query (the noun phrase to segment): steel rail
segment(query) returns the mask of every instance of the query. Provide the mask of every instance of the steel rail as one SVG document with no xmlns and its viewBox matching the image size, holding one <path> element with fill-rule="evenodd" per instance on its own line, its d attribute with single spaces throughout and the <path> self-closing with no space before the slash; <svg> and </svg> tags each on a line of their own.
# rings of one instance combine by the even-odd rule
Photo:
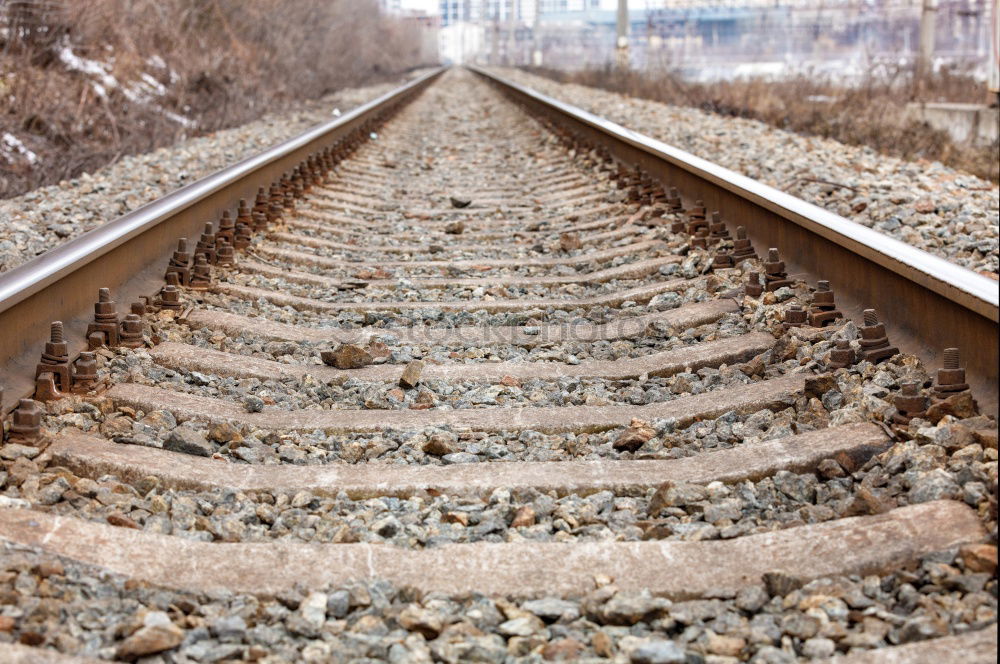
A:
<svg viewBox="0 0 1000 664">
<path fill-rule="evenodd" d="M 686 201 L 701 199 L 710 210 L 718 210 L 731 225 L 744 225 L 759 254 L 775 246 L 795 275 L 830 280 L 837 293 L 838 308 L 858 320 L 863 309 L 875 308 L 889 330 L 892 344 L 921 357 L 930 369 L 940 366 L 939 358 L 945 347 L 959 347 L 975 394 L 985 412 L 996 414 L 1000 304 L 997 282 L 769 186 L 478 67 L 468 68 L 532 111 L 545 115 L 560 125 L 608 148 L 618 161 L 640 166 L 665 185 L 676 186 Z"/>
<path fill-rule="evenodd" d="M 84 332 L 92 317 L 99 287 L 111 287 L 120 314 L 126 314 L 128 303 L 160 290 L 167 261 L 181 236 L 195 240 L 206 222 L 217 220 L 223 210 L 234 209 L 241 197 L 252 202 L 259 186 L 267 186 L 309 156 L 406 101 L 426 87 L 445 70 L 439 67 L 329 122 L 323 123 L 260 153 L 196 181 L 59 246 L 0 276 L 0 365 L 3 369 L 0 384 L 4 389 L 2 412 L 10 411 L 20 397 L 29 396 L 34 386 L 34 368 L 48 335 L 50 321 L 63 320 L 72 357 L 85 348 Z"/>
</svg>

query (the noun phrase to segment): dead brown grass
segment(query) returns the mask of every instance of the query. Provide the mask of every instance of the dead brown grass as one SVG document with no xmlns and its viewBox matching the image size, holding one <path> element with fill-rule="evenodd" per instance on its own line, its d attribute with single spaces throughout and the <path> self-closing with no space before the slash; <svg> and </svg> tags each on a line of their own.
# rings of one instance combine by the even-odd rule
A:
<svg viewBox="0 0 1000 664">
<path fill-rule="evenodd" d="M 831 138 L 844 143 L 871 147 L 881 153 L 913 160 L 934 160 L 996 182 L 1000 179 L 997 145 L 973 147 L 955 144 L 945 132 L 934 130 L 917 121 L 904 119 L 905 104 L 914 98 L 909 83 L 909 72 L 902 70 L 875 70 L 857 87 L 839 86 L 820 78 L 800 76 L 777 82 L 754 79 L 703 84 L 687 81 L 669 71 L 640 72 L 636 71 L 622 72 L 609 67 L 575 72 L 540 69 L 531 72 L 559 81 L 576 83 L 670 104 L 690 106 L 725 115 L 756 119 L 781 128 L 805 134 Z M 984 86 L 966 74 L 944 71 L 926 83 L 919 97 L 926 101 L 981 102 L 986 98 Z"/>
<path fill-rule="evenodd" d="M 420 36 L 412 26 L 379 15 L 373 0 L 33 0 L 0 0 L 0 27 L 7 27 L 6 38 L 0 33 L 0 124 L 40 157 L 38 164 L 0 158 L 0 197 L 7 197 L 100 167 L 120 156 L 146 151 L 195 135 L 241 124 L 260 116 L 352 85 L 379 81 L 421 64 Z M 67 44 L 78 57 L 110 64 L 109 73 L 123 85 L 101 96 L 93 75 L 71 70 L 58 56 Z M 141 81 L 144 74 L 165 87 L 167 93 L 142 101 L 130 100 L 125 87 Z M 187 128 L 166 116 L 165 110 L 193 120 L 196 128 Z"/>
</svg>

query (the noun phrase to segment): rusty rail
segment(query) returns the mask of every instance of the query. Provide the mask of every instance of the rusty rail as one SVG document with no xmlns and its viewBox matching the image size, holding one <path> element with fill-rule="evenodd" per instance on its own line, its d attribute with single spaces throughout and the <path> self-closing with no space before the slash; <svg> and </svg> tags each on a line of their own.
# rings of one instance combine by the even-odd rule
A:
<svg viewBox="0 0 1000 664">
<path fill-rule="evenodd" d="M 900 350 L 920 356 L 930 368 L 940 367 L 946 347 L 960 347 L 969 376 L 968 380 L 984 412 L 997 414 L 999 321 L 997 282 L 737 173 L 477 67 L 469 69 L 492 83 L 517 102 L 591 142 L 606 147 L 617 160 L 640 167 L 664 184 L 676 187 L 686 201 L 702 200 L 709 210 L 719 210 L 723 218 L 745 227 L 755 247 L 778 247 L 792 274 L 830 281 L 836 289 L 839 309 L 858 322 L 864 309 L 876 308 Z"/>
<path fill-rule="evenodd" d="M 224 210 L 233 210 L 240 199 L 252 200 L 259 187 L 268 185 L 309 157 L 370 122 L 383 117 L 422 90 L 444 71 L 443 67 L 430 72 L 355 109 L 336 120 L 316 126 L 261 153 L 197 181 L 64 244 L 0 276 L 0 365 L 5 369 L 0 381 L 3 388 L 2 413 L 12 410 L 20 397 L 30 396 L 34 386 L 34 369 L 53 320 L 62 321 L 71 359 L 86 348 L 85 332 L 94 315 L 94 305 L 100 288 L 108 287 L 119 308 L 157 292 L 162 286 L 166 264 L 180 237 L 196 238 L 206 221 L 216 221 Z"/>
</svg>

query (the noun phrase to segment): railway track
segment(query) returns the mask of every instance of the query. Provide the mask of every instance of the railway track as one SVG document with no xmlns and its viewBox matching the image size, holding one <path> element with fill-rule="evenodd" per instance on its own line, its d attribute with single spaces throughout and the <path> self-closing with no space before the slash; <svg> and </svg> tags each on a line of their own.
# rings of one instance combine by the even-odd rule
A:
<svg viewBox="0 0 1000 664">
<path fill-rule="evenodd" d="M 5 332 L 5 444 L 0 449 L 0 661 L 465 661 L 780 662 L 841 657 L 841 661 L 994 661 L 996 644 L 996 378 L 996 301 L 976 276 L 864 234 L 838 235 L 845 222 L 482 72 L 435 72 L 322 128 L 183 190 L 0 277 L 0 326 Z"/>
</svg>

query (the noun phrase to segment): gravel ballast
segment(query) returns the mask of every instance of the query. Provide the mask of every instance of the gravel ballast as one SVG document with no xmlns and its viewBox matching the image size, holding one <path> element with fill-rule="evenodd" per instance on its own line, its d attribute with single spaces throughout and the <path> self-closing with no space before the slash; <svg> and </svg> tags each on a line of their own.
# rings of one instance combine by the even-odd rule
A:
<svg viewBox="0 0 1000 664">
<path fill-rule="evenodd" d="M 913 162 L 880 154 L 869 148 L 846 145 L 831 139 L 803 136 L 756 121 L 713 114 L 698 109 L 674 106 L 574 84 L 565 84 L 517 70 L 501 69 L 498 74 L 757 180 L 946 259 L 996 279 L 1000 267 L 998 224 L 1000 189 L 992 183 L 935 162 Z"/>
<path fill-rule="evenodd" d="M 212 173 L 265 150 L 322 122 L 326 122 L 395 88 L 399 82 L 340 90 L 297 111 L 271 114 L 245 125 L 189 140 L 145 154 L 124 157 L 111 165 L 55 185 L 41 188 L 15 198 L 0 201 L 0 272 L 9 270 L 66 241 L 140 207 Z M 413 72 L 407 78 L 416 77 L 421 72 Z"/>
<path fill-rule="evenodd" d="M 936 368 L 907 353 L 868 354 L 872 328 L 834 314 L 826 327 L 799 326 L 796 316 L 826 305 L 802 275 L 773 275 L 769 291 L 742 288 L 763 271 L 758 257 L 710 268 L 725 239 L 707 248 L 668 230 L 675 213 L 656 216 L 616 186 L 592 155 L 572 153 L 468 71 L 454 70 L 404 109 L 229 265 L 214 265 L 208 290 L 182 289 L 176 307 L 153 305 L 143 316 L 143 344 L 94 350 L 94 386 L 40 404 L 43 433 L 0 443 L 0 662 L 16 647 L 148 664 L 207 662 L 612 662 L 616 664 L 785 664 L 903 646 L 952 653 L 989 645 L 997 615 L 997 420 L 981 413 L 967 390 L 931 402 Z M 594 227 L 532 240 L 445 232 L 432 253 L 407 234 L 465 218 L 470 228 L 561 224 L 596 210 L 630 219 L 625 240 Z M 301 222 L 323 196 L 357 208 L 323 222 L 335 229 L 362 221 L 374 230 L 338 247 L 318 244 Z M 539 171 L 575 185 L 568 203 L 545 201 Z M 657 259 L 657 268 L 634 276 L 593 276 L 609 267 Z M 493 219 L 492 200 L 518 196 L 539 201 Z M 255 265 L 279 242 L 299 256 Z M 500 262 L 479 274 L 474 257 L 487 255 Z M 525 275 L 574 277 L 571 281 L 516 281 Z"/>
</svg>

